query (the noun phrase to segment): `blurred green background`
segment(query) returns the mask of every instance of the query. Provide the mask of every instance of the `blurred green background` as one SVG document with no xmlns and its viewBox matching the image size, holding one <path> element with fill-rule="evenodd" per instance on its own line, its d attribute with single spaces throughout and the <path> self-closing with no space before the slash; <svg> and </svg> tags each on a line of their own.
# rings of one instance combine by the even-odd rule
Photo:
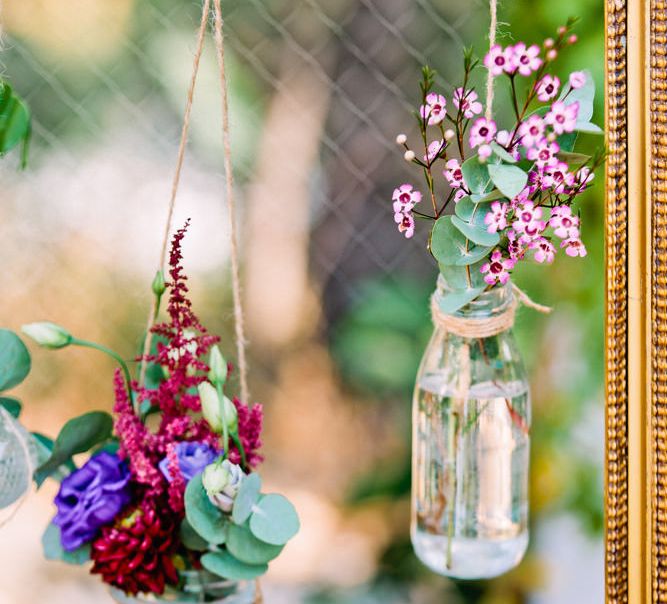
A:
<svg viewBox="0 0 667 604">
<path fill-rule="evenodd" d="M 437 271 L 424 250 L 424 233 L 407 242 L 396 232 L 390 209 L 391 191 L 406 179 L 415 182 L 393 141 L 399 130 L 412 134 L 410 113 L 418 98 L 419 67 L 426 62 L 439 71 L 438 86 L 449 97 L 460 73 L 462 45 L 472 45 L 483 56 L 488 26 L 488 4 L 447 0 L 237 0 L 224 2 L 231 80 L 233 143 L 242 216 L 244 296 L 250 333 L 253 394 L 266 405 L 265 474 L 269 483 L 295 500 L 303 520 L 303 532 L 272 567 L 265 589 L 271 604 L 473 603 L 488 604 L 597 602 L 603 599 L 602 497 L 603 417 L 603 192 L 601 175 L 582 199 L 582 235 L 590 254 L 583 260 L 560 256 L 552 267 L 524 264 L 515 281 L 539 302 L 556 307 L 549 317 L 521 309 L 516 329 L 532 378 L 534 414 L 531 497 L 533 530 L 530 553 L 516 570 L 490 583 L 455 583 L 431 574 L 416 561 L 409 544 L 410 399 L 416 367 L 431 330 L 427 303 Z M 143 327 L 169 194 L 200 3 L 166 0 L 4 0 L 4 47 L 0 56 L 5 76 L 33 108 L 34 137 L 29 169 L 20 173 L 15 156 L 1 162 L 0 238 L 3 278 L 0 324 L 14 329 L 31 320 L 50 319 L 133 357 Z M 193 217 L 184 252 L 195 309 L 212 331 L 223 334 L 225 353 L 233 357 L 218 95 L 212 44 L 207 46 L 195 100 L 191 141 L 177 204 L 176 224 Z M 33 496 L 0 538 L 0 566 L 4 580 L 0 604 L 75 603 L 107 598 L 100 583 L 82 571 L 42 561 L 38 537 L 51 515 L 52 486 Z M 35 352 L 33 373 L 19 394 L 28 403 L 24 419 L 29 428 L 53 434 L 73 412 L 112 406 L 111 364 L 87 351 Z M 561 78 L 573 69 L 591 69 L 600 90 L 603 82 L 603 4 L 593 0 L 519 0 L 501 3 L 499 42 L 541 42 L 571 15 L 579 15 L 579 41 L 559 61 Z M 603 123 L 603 98 L 598 94 L 595 121 Z"/>
</svg>

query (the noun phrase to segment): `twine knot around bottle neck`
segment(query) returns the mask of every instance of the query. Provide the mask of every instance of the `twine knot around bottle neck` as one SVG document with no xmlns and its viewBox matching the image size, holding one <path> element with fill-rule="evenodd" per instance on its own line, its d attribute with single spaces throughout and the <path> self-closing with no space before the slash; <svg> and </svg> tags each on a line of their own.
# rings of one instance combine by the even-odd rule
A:
<svg viewBox="0 0 667 604">
<path fill-rule="evenodd" d="M 500 301 L 496 307 L 481 315 L 476 315 L 455 314 L 443 312 L 439 303 L 439 294 L 437 290 L 431 297 L 431 308 L 432 320 L 435 326 L 449 333 L 466 338 L 488 338 L 499 334 L 512 328 L 514 324 L 517 307 L 522 304 L 539 312 L 547 314 L 551 312 L 551 308 L 534 302 L 519 288 L 515 284 L 511 284 L 508 294 L 510 300 Z"/>
</svg>

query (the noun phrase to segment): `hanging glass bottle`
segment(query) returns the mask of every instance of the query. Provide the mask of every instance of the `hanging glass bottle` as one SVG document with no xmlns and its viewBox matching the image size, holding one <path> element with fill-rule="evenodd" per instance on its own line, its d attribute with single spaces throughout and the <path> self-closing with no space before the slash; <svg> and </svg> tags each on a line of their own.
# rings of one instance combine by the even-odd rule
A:
<svg viewBox="0 0 667 604">
<path fill-rule="evenodd" d="M 441 276 L 432 301 L 435 328 L 422 360 L 417 377 L 413 406 L 412 542 L 418 558 L 432 570 L 443 575 L 465 579 L 490 578 L 501 574 L 520 563 L 528 544 L 528 484 L 530 405 L 529 387 L 521 356 L 511 330 L 515 305 L 511 284 L 494 287 L 454 313 L 446 315 L 439 311 L 439 302 L 448 290 Z"/>
</svg>

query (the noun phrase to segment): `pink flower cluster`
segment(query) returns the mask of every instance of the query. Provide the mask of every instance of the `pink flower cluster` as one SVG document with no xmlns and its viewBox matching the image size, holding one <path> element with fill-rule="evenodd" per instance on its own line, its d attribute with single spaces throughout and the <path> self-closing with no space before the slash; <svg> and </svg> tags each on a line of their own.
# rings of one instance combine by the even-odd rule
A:
<svg viewBox="0 0 667 604">
<path fill-rule="evenodd" d="M 420 202 L 422 198 L 422 193 L 414 189 L 413 185 L 409 184 L 403 184 L 394 190 L 393 198 L 394 219 L 398 226 L 399 232 L 403 233 L 406 238 L 410 238 L 414 235 L 415 227 L 415 220 L 412 212 L 416 204 Z"/>
<path fill-rule="evenodd" d="M 484 60 L 484 64 L 493 76 L 497 76 L 506 73 L 512 75 L 517 73 L 523 76 L 529 76 L 543 65 L 543 60 L 540 56 L 541 50 L 539 46 L 535 45 L 528 47 L 522 41 L 515 45 L 504 48 L 499 45 L 492 46 L 489 51 Z"/>
</svg>

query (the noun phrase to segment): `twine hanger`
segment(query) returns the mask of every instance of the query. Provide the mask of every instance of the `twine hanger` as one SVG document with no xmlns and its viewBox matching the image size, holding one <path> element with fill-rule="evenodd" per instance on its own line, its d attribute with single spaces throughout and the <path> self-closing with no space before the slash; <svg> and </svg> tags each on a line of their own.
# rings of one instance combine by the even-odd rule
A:
<svg viewBox="0 0 667 604">
<path fill-rule="evenodd" d="M 214 35 L 221 93 L 222 134 L 228 223 L 230 236 L 230 253 L 233 301 L 235 324 L 235 335 L 239 373 L 241 397 L 244 404 L 248 404 L 250 399 L 247 375 L 248 373 L 244 319 L 241 294 L 238 239 L 236 221 L 236 205 L 232 167 L 227 82 L 224 57 L 224 42 L 221 0 L 213 0 L 214 18 Z M 195 87 L 201 59 L 211 4 L 211 0 L 204 0 L 191 76 L 187 94 L 181 135 L 169 202 L 158 266 L 158 271 L 163 271 L 165 267 L 168 244 L 172 226 L 175 205 L 185 153 L 190 125 Z M 154 297 L 147 321 L 146 332 L 139 383 L 144 385 L 147 366 L 146 357 L 150 353 L 153 335 L 151 331 L 157 318 L 158 310 L 158 298 Z"/>
</svg>

